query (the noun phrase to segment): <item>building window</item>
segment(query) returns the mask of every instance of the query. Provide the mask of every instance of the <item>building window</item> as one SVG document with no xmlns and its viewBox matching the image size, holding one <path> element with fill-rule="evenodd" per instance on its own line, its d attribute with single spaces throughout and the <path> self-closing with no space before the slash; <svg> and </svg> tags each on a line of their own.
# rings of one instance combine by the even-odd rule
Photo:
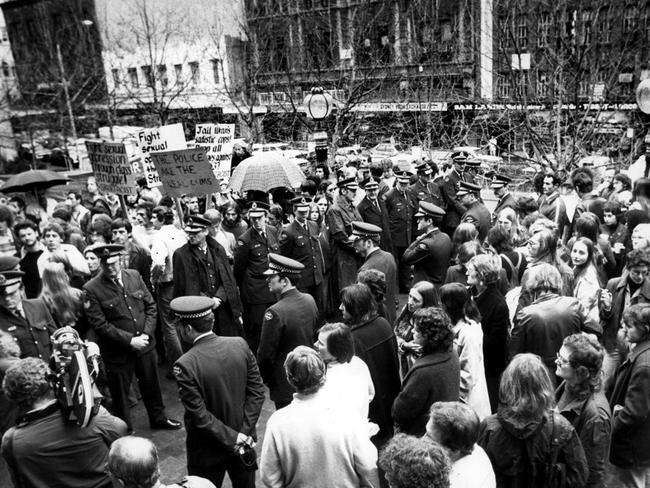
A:
<svg viewBox="0 0 650 488">
<path fill-rule="evenodd" d="M 548 45 L 549 39 L 549 33 L 551 25 L 551 19 L 550 14 L 542 14 L 539 20 L 539 25 L 537 43 L 538 47 L 544 47 Z"/>
<path fill-rule="evenodd" d="M 540 99 L 544 99 L 548 97 L 549 93 L 549 78 L 547 74 L 538 71 L 537 76 L 537 95 Z"/>
<path fill-rule="evenodd" d="M 200 83 L 200 67 L 198 62 L 191 62 L 189 63 L 191 79 L 192 84 L 196 85 Z"/>
<path fill-rule="evenodd" d="M 139 84 L 138 73 L 136 68 L 128 68 L 127 72 L 128 74 L 129 80 L 131 87 L 135 89 L 139 88 Z"/>
<path fill-rule="evenodd" d="M 511 88 L 509 80 L 504 76 L 499 76 L 497 79 L 497 95 L 499 98 L 506 99 L 510 98 L 511 94 Z"/>
<path fill-rule="evenodd" d="M 157 75 L 161 85 L 163 88 L 167 87 L 169 82 L 166 65 L 158 65 L 157 70 Z"/>
<path fill-rule="evenodd" d="M 112 69 L 111 70 L 114 87 L 118 87 L 120 84 L 119 69 L 115 68 L 114 68 Z"/>
<path fill-rule="evenodd" d="M 523 15 L 519 15 L 517 18 L 516 34 L 517 38 L 517 48 L 521 49 L 527 46 L 528 40 L 528 34 L 527 17 Z"/>
<path fill-rule="evenodd" d="M 602 42 L 607 43 L 611 42 L 611 22 L 609 14 L 607 10 L 603 9 L 600 15 L 601 20 L 599 23 L 599 30 L 602 34 L 601 35 Z"/>
<path fill-rule="evenodd" d="M 179 84 L 183 83 L 183 65 L 181 64 L 176 64 L 175 63 L 174 68 L 176 83 Z"/>
<path fill-rule="evenodd" d="M 623 32 L 629 33 L 629 32 L 633 31 L 636 26 L 636 9 L 633 7 L 627 7 L 625 9 L 623 21 Z"/>
<path fill-rule="evenodd" d="M 591 10 L 585 10 L 582 14 L 582 41 L 583 45 L 587 45 L 591 44 L 592 40 L 592 30 L 593 16 Z"/>
<path fill-rule="evenodd" d="M 145 65 L 141 67 L 146 85 L 149 87 L 153 87 L 155 82 L 153 74 L 152 67 L 149 65 Z"/>
<path fill-rule="evenodd" d="M 578 97 L 581 98 L 588 98 L 589 96 L 590 87 L 592 86 L 588 77 L 587 78 L 587 79 L 580 80 L 578 86 Z"/>
<path fill-rule="evenodd" d="M 220 80 L 220 78 L 221 60 L 217 59 L 212 59 L 211 62 L 212 65 L 213 79 L 214 84 L 219 84 Z"/>
</svg>

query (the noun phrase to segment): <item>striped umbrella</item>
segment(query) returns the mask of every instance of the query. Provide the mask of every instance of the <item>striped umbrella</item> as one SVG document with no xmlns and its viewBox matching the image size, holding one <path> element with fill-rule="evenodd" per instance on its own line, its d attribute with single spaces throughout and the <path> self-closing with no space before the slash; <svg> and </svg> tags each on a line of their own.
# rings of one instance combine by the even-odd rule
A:
<svg viewBox="0 0 650 488">
<path fill-rule="evenodd" d="M 244 160 L 234 169 L 229 182 L 230 187 L 235 191 L 240 193 L 251 190 L 255 190 L 267 192 L 272 189 L 282 187 L 295 188 L 300 186 L 306 179 L 304 174 L 297 164 L 289 159 L 285 158 L 280 152 L 267 152 L 258 154 Z"/>
</svg>

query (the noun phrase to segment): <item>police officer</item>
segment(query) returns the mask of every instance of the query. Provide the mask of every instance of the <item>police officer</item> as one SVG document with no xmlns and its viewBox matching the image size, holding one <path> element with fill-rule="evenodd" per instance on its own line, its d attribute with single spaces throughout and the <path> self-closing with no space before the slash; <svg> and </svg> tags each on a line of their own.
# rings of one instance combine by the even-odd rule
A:
<svg viewBox="0 0 650 488">
<path fill-rule="evenodd" d="M 409 264 L 413 265 L 414 275 L 413 284 L 422 281 L 428 281 L 439 287 L 444 283 L 452 251 L 451 239 L 448 235 L 440 231 L 439 227 L 445 214 L 444 210 L 429 202 L 420 202 L 418 211 L 415 215 L 418 220 L 418 231 L 424 232 L 407 248 L 402 259 Z"/>
<path fill-rule="evenodd" d="M 353 247 L 349 242 L 349 238 L 352 232 L 352 222 L 362 220 L 354 204 L 358 189 L 358 184 L 355 177 L 340 180 L 337 184 L 339 192 L 330 208 L 326 211 L 326 220 L 330 233 L 330 239 L 333 261 L 333 268 L 331 288 L 334 297 L 338 297 L 340 290 L 349 285 L 355 283 L 358 266 L 358 259 Z"/>
<path fill-rule="evenodd" d="M 22 279 L 25 273 L 12 269 L 0 271 L 0 329 L 11 334 L 20 349 L 20 357 L 36 357 L 48 362 L 51 354 L 50 336 L 56 329 L 55 322 L 42 298 L 28 299 L 23 299 L 23 286 Z"/>
<path fill-rule="evenodd" d="M 374 269 L 384 273 L 386 282 L 385 305 L 386 318 L 390 324 L 394 324 L 396 317 L 396 299 L 398 290 L 397 285 L 397 266 L 393 254 L 380 249 L 378 245 L 382 230 L 380 227 L 364 222 L 353 222 L 353 234 L 351 239 L 357 252 L 364 258 L 364 262 L 359 269 L 359 273 L 365 270 Z"/>
<path fill-rule="evenodd" d="M 470 158 L 468 157 L 465 167 L 465 172 L 463 176 L 463 180 L 470 183 L 478 184 L 479 172 L 481 166 L 481 162 L 479 160 Z"/>
<path fill-rule="evenodd" d="M 495 223 L 501 210 L 508 207 L 515 209 L 516 207 L 516 201 L 513 195 L 511 194 L 509 186 L 512 180 L 510 177 L 500 174 L 496 174 L 492 176 L 491 188 L 493 189 L 495 196 L 499 199 L 493 213 L 493 224 Z"/>
<path fill-rule="evenodd" d="M 379 197 L 379 190 L 380 184 L 378 179 L 371 177 L 360 183 L 366 194 L 357 207 L 357 210 L 363 221 L 372 224 L 381 228 L 381 237 L 379 247 L 386 252 L 393 253 L 393 248 L 386 205 L 383 199 Z"/>
<path fill-rule="evenodd" d="M 440 188 L 435 182 L 431 181 L 432 176 L 434 172 L 431 165 L 424 161 L 416 166 L 418 180 L 414 184 L 410 185 L 409 189 L 413 194 L 419 203 L 423 201 L 432 203 L 440 208 L 444 208 L 446 205 L 442 197 L 442 194 Z"/>
<path fill-rule="evenodd" d="M 277 300 L 269 290 L 264 273 L 268 268 L 268 253 L 279 253 L 279 239 L 277 229 L 267 225 L 267 214 L 269 210 L 269 205 L 263 202 L 254 201 L 247 204 L 248 214 L 251 225 L 238 239 L 234 257 L 234 275 L 240 290 L 243 307 L 243 319 L 246 338 L 252 351 L 256 351 L 259 344 L 262 322 L 265 310 Z"/>
<path fill-rule="evenodd" d="M 121 268 L 121 255 L 125 246 L 114 244 L 96 246 L 94 252 L 100 258 L 102 272 L 85 285 L 86 297 L 84 304 L 89 324 L 96 333 L 102 357 L 106 366 L 107 379 L 113 402 L 113 413 L 125 421 L 130 432 L 133 432 L 128 395 L 132 379 L 135 372 L 149 418 L 151 429 L 180 429 L 181 423 L 166 417 L 157 371 L 157 362 L 154 337 L 157 316 L 155 302 L 140 275 L 136 270 Z"/>
<path fill-rule="evenodd" d="M 468 160 L 468 154 L 463 151 L 458 151 L 451 154 L 452 162 L 452 168 L 444 178 L 440 187 L 442 192 L 442 196 L 446 205 L 446 213 L 442 225 L 442 230 L 450 236 L 452 236 L 454 231 L 460 222 L 461 216 L 468 210 L 461 204 L 456 195 L 460 182 L 469 178 L 465 173 L 465 167 Z"/>
<path fill-rule="evenodd" d="M 294 390 L 287 381 L 284 366 L 284 362 L 289 352 L 299 345 L 311 347 L 319 322 L 319 312 L 313 297 L 299 291 L 292 282 L 298 280 L 304 267 L 301 263 L 281 255 L 270 253 L 269 258 L 269 268 L 265 273 L 268 279 L 269 290 L 279 297 L 278 302 L 269 307 L 264 316 L 260 344 L 256 355 L 263 380 L 269 386 L 271 399 L 275 402 L 276 409 L 282 408 L 292 401 Z"/>
<path fill-rule="evenodd" d="M 294 221 L 284 227 L 280 234 L 280 253 L 303 264 L 304 268 L 295 284 L 297 289 L 314 297 L 320 311 L 324 312 L 324 277 L 325 261 L 319 238 L 320 231 L 317 223 L 307 219 L 310 208 L 310 201 L 304 197 L 297 197 L 292 200 L 294 216 Z"/>
<path fill-rule="evenodd" d="M 179 319 L 178 331 L 183 341 L 193 346 L 175 362 L 173 369 L 178 385 L 180 398 L 185 410 L 185 419 L 188 474 L 207 478 L 217 486 L 221 486 L 226 470 L 234 488 L 254 488 L 256 464 L 254 458 L 248 467 L 239 455 L 253 447 L 256 439 L 256 426 L 264 401 L 265 392 L 254 355 L 243 338 L 218 336 L 213 331 L 214 319 L 212 298 L 201 296 L 183 296 L 171 301 L 170 306 Z"/>
<path fill-rule="evenodd" d="M 413 228 L 413 217 L 418 206 L 416 198 L 409 190 L 410 177 L 413 175 L 407 171 L 404 171 L 396 173 L 397 183 L 396 187 L 387 192 L 384 197 L 389 217 L 389 223 L 391 236 L 394 248 L 395 259 L 398 264 L 398 281 L 400 293 L 407 293 L 409 288 L 410 272 L 410 266 L 403 262 L 401 258 L 405 250 L 411 243 L 414 237 Z"/>
<path fill-rule="evenodd" d="M 461 201 L 462 205 L 467 209 L 461 218 L 461 222 L 469 222 L 475 225 L 479 233 L 478 237 L 480 242 L 483 242 L 489 230 L 491 222 L 491 216 L 489 211 L 480 200 L 480 192 L 481 186 L 463 181 L 461 181 L 457 196 Z"/>
</svg>

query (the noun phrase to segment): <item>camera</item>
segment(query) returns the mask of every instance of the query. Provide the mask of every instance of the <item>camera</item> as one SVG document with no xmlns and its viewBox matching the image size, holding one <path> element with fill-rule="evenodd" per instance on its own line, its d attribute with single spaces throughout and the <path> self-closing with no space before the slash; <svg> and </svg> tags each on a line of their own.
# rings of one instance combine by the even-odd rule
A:
<svg viewBox="0 0 650 488">
<path fill-rule="evenodd" d="M 54 390 L 66 421 L 75 422 L 82 427 L 86 427 L 97 413 L 99 409 L 102 397 L 95 383 L 100 370 L 100 363 L 101 357 L 96 343 L 83 341 L 76 330 L 71 327 L 67 326 L 53 332 L 51 339 L 53 350 L 50 362 L 50 368 L 53 373 Z"/>
</svg>

